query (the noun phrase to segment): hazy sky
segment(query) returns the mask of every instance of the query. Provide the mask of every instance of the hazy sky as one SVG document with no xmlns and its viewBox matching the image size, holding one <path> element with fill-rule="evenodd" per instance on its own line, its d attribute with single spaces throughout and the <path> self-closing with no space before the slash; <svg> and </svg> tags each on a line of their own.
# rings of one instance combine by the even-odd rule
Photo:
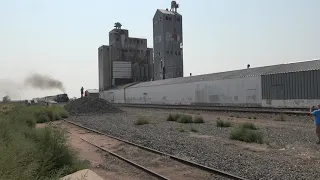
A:
<svg viewBox="0 0 320 180">
<path fill-rule="evenodd" d="M 54 0 L 0 0 L 0 97 L 7 93 L 16 98 L 28 98 L 59 93 L 59 91 L 43 91 L 27 89 L 18 91 L 25 76 L 33 72 L 50 75 L 62 81 L 66 85 L 66 90 L 70 97 L 80 96 L 80 87 L 82 86 L 86 89 L 98 89 L 98 46 L 108 45 L 108 33 L 113 27 L 115 22 L 119 21 L 124 29 L 129 29 L 129 36 L 148 38 L 148 46 L 152 47 L 152 18 L 157 8 L 162 9 L 169 8 L 171 0 L 158 0 L 154 1 L 142 0 Z M 245 68 L 248 63 L 253 67 L 316 59 L 320 59 L 320 0 L 179 0 L 180 7 L 179 11 L 183 16 L 184 60 L 184 75 L 188 76 L 191 71 L 194 75 Z"/>
</svg>

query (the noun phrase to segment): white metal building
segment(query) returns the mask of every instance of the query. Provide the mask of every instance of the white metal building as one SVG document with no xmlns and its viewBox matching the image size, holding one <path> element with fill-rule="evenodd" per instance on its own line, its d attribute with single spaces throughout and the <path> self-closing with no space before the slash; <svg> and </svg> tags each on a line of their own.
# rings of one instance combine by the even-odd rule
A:
<svg viewBox="0 0 320 180">
<path fill-rule="evenodd" d="M 162 104 L 196 104 L 219 105 L 246 106 L 290 107 L 308 107 L 312 105 L 320 103 L 320 83 L 317 82 L 320 80 L 320 60 L 302 62 L 253 68 L 224 72 L 195 76 L 169 79 L 131 84 L 102 92 L 100 96 L 110 101 L 117 103 L 139 103 Z"/>
</svg>

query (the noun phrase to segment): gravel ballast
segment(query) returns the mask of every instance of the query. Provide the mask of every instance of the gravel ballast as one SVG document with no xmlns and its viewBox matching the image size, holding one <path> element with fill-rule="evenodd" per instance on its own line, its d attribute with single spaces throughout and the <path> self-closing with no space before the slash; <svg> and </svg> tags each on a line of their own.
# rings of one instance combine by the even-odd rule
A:
<svg viewBox="0 0 320 180">
<path fill-rule="evenodd" d="M 205 119 L 205 123 L 201 124 L 183 124 L 165 120 L 172 111 L 168 110 L 136 109 L 134 108 L 123 108 L 127 113 L 103 115 L 70 117 L 70 120 L 112 135 L 146 146 L 190 160 L 240 176 L 250 179 L 320 179 L 320 172 L 319 168 L 320 160 L 319 145 L 315 144 L 316 140 L 315 129 L 311 117 L 286 116 L 284 121 L 274 121 L 274 117 L 267 117 L 263 116 L 246 114 L 238 115 L 238 114 L 206 112 L 200 114 Z M 232 128 L 222 128 L 216 127 L 216 122 L 218 116 L 223 120 L 228 120 L 235 124 L 242 122 L 254 122 L 258 127 L 264 136 L 264 144 L 246 143 L 229 139 L 229 134 Z M 140 125 L 134 125 L 135 120 L 140 116 L 144 116 L 150 120 L 150 124 Z M 198 114 L 198 112 L 187 111 L 192 115 Z M 191 128 L 199 130 L 195 133 L 191 132 Z M 184 132 L 179 131 L 178 129 L 184 129 Z"/>
</svg>

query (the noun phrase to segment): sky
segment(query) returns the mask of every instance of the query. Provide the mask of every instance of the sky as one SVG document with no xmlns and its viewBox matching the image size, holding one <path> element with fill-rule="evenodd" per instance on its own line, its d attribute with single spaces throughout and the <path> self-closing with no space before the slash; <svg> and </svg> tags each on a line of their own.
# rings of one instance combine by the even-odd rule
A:
<svg viewBox="0 0 320 180">
<path fill-rule="evenodd" d="M 45 0 L 0 0 L 0 97 L 8 94 L 14 99 L 27 99 L 62 93 L 58 90 L 41 90 L 26 88 L 22 84 L 26 76 L 35 72 L 53 77 L 63 82 L 69 97 L 79 97 L 81 85 L 86 89 L 98 89 L 98 47 L 102 45 L 108 45 L 108 32 L 112 30 L 115 22 L 120 22 L 123 29 L 128 29 L 131 37 L 147 38 L 149 47 L 153 47 L 152 19 L 157 9 L 170 8 L 171 1 L 167 0 L 150 1 L 146 0 L 119 0 L 115 1 L 107 0 L 57 0 L 53 1 Z M 310 60 L 320 59 L 320 0 L 314 0 L 176 0 L 180 7 L 178 11 L 183 17 L 183 30 L 184 76 L 204 74 L 246 68 L 247 63 L 254 67 Z"/>
</svg>

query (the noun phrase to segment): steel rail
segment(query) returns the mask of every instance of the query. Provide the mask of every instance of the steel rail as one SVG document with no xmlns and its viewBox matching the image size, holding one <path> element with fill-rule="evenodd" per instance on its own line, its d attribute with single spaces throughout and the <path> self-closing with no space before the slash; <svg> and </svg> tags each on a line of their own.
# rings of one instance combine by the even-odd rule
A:
<svg viewBox="0 0 320 180">
<path fill-rule="evenodd" d="M 211 106 L 192 106 L 168 105 L 140 104 L 114 104 L 115 106 L 120 107 L 142 108 L 165 109 L 171 109 L 188 110 L 207 111 L 224 111 L 229 112 L 227 111 L 238 112 L 257 113 L 264 113 L 283 114 L 303 115 L 310 115 L 310 113 L 306 111 L 298 111 L 278 110 L 273 110 L 261 108 L 255 108 L 237 107 L 233 107 L 229 108 L 223 107 L 223 108 Z"/>
<path fill-rule="evenodd" d="M 79 124 L 68 120 L 64 120 L 64 121 L 74 125 L 82 128 L 96 133 L 102 135 L 115 139 L 140 148 L 148 151 L 154 153 L 165 156 L 169 157 L 172 159 L 180 162 L 187 165 L 192 166 L 205 171 L 211 173 L 225 177 L 236 180 L 246 180 L 248 179 L 231 174 L 227 172 L 222 171 L 214 168 L 209 167 L 190 161 L 186 160 L 176 156 L 172 155 L 144 146 L 125 140 L 119 138 L 105 133 L 99 131 Z"/>
<path fill-rule="evenodd" d="M 112 102 L 113 104 L 121 106 L 122 105 L 144 105 L 151 106 L 149 105 L 162 106 L 172 106 L 191 107 L 199 107 L 218 108 L 239 108 L 258 109 L 265 109 L 282 110 L 295 110 L 308 111 L 309 109 L 310 108 L 302 107 L 271 107 L 253 106 L 249 106 L 251 105 L 246 106 L 226 105 L 202 104 L 161 104 L 143 103 L 118 103 Z"/>
<path fill-rule="evenodd" d="M 101 150 L 106 152 L 126 162 L 136 167 L 157 178 L 164 180 L 169 180 L 169 179 L 149 169 L 138 164 L 115 153 L 106 149 L 95 144 L 80 137 L 81 140 L 85 141 L 85 142 L 94 146 L 100 149 Z"/>
</svg>

